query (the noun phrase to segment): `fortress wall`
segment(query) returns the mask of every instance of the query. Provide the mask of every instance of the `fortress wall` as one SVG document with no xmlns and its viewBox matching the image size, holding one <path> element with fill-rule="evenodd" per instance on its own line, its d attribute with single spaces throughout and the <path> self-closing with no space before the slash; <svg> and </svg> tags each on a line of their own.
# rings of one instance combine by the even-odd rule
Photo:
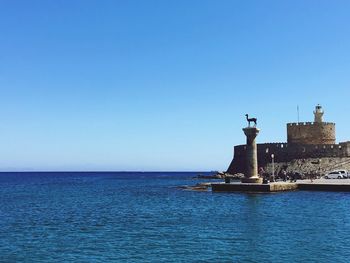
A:
<svg viewBox="0 0 350 263">
<path fill-rule="evenodd" d="M 238 145 L 234 147 L 234 156 L 232 161 L 228 169 L 227 168 L 227 172 L 231 174 L 240 173 L 244 173 L 245 169 L 246 159 L 245 153 L 246 155 L 246 145 Z M 258 163 L 259 165 L 259 160 Z"/>
<path fill-rule="evenodd" d="M 287 123 L 287 142 L 290 144 L 335 144 L 336 141 L 335 136 L 335 123 L 321 122 L 323 123 L 311 122 L 306 122 L 302 123 Z"/>
<path fill-rule="evenodd" d="M 306 144 L 302 145 L 294 144 L 258 144 L 258 155 L 261 156 L 261 160 L 263 160 L 262 156 L 266 155 L 271 159 L 272 152 L 275 156 L 275 162 L 282 162 L 289 161 L 295 159 L 310 158 L 333 157 L 345 157 L 350 156 L 349 153 L 350 143 L 349 145 L 339 144 L 320 144 L 314 145 Z"/>
<path fill-rule="evenodd" d="M 300 145 L 296 144 L 280 143 L 266 143 L 257 145 L 258 155 L 258 166 L 264 166 L 272 161 L 271 154 L 274 154 L 274 162 L 288 162 L 294 159 L 320 158 L 325 157 L 350 157 L 350 142 L 344 142 L 339 144 L 320 144 L 314 145 L 306 144 Z M 234 147 L 234 158 L 229 167 L 227 171 L 232 174 L 237 173 L 244 173 L 245 169 L 245 158 L 246 145 L 239 145 Z"/>
<path fill-rule="evenodd" d="M 343 149 L 344 155 L 349 156 L 350 156 L 350 141 L 345 142 L 339 143 L 339 146 Z"/>
</svg>

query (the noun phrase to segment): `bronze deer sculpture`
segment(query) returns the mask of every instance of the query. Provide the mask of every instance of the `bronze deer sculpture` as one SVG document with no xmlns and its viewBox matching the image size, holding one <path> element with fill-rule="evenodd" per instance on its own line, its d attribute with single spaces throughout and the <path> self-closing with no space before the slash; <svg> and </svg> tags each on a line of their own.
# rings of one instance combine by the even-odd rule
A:
<svg viewBox="0 0 350 263">
<path fill-rule="evenodd" d="M 254 122 L 254 128 L 257 124 L 257 118 L 250 118 L 249 119 L 248 114 L 245 115 L 248 122 L 248 126 L 250 127 L 250 122 Z"/>
</svg>

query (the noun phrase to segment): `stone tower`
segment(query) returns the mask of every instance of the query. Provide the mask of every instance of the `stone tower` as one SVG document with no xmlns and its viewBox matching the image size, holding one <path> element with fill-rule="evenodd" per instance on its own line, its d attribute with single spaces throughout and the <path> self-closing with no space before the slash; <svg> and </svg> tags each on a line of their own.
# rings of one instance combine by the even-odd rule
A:
<svg viewBox="0 0 350 263">
<path fill-rule="evenodd" d="M 324 112 L 322 108 L 323 107 L 318 104 L 315 108 L 314 115 L 314 122 L 318 123 L 322 123 L 323 121 L 322 117 L 323 117 Z"/>
<path fill-rule="evenodd" d="M 314 111 L 314 122 L 305 122 L 291 123 L 287 123 L 287 140 L 288 144 L 296 144 L 315 145 L 334 144 L 336 143 L 335 130 L 335 123 L 327 122 L 323 122 L 323 116 L 324 112 L 321 106 L 317 105 Z"/>
</svg>

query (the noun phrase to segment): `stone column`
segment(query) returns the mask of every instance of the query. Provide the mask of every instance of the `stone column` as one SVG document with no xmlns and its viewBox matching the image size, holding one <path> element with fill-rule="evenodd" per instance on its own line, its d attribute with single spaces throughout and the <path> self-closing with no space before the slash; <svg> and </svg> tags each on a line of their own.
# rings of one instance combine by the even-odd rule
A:
<svg viewBox="0 0 350 263">
<path fill-rule="evenodd" d="M 246 166 L 244 179 L 243 177 L 241 181 L 243 183 L 262 183 L 262 178 L 258 178 L 258 172 L 257 153 L 256 136 L 257 136 L 260 130 L 258 128 L 254 127 L 248 127 L 243 129 L 244 132 L 247 138 L 246 149 Z"/>
</svg>

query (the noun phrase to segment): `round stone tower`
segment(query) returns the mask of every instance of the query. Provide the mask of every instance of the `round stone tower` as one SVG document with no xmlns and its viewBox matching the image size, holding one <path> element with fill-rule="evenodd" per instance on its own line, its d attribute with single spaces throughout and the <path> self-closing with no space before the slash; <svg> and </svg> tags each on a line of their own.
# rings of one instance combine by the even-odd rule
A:
<svg viewBox="0 0 350 263">
<path fill-rule="evenodd" d="M 335 129 L 335 123 L 323 122 L 323 116 L 324 112 L 321 106 L 317 105 L 314 112 L 314 122 L 290 123 L 287 124 L 287 142 L 291 144 L 311 144 L 315 145 L 330 144 L 336 144 Z"/>
</svg>

